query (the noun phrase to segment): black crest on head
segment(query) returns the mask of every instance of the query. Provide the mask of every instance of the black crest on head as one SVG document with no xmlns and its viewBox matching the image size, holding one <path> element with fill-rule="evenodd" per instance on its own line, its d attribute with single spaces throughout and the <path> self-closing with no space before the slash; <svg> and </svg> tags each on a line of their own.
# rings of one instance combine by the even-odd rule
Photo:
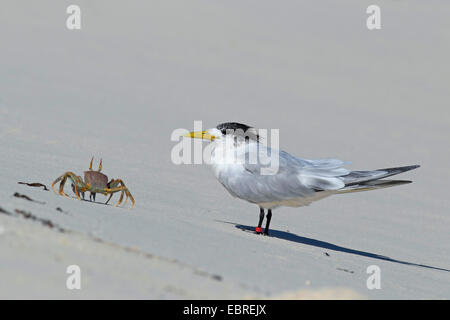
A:
<svg viewBox="0 0 450 320">
<path fill-rule="evenodd" d="M 224 123 L 218 124 L 216 128 L 221 131 L 223 135 L 229 134 L 233 134 L 233 135 L 247 139 L 259 141 L 259 136 L 256 129 L 255 128 L 241 123 L 233 122 L 228 122 Z"/>
</svg>

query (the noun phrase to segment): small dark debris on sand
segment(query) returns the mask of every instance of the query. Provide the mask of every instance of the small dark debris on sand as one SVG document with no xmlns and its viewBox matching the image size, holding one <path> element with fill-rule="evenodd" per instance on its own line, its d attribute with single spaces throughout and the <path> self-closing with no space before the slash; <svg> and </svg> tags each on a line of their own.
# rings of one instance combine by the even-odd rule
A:
<svg viewBox="0 0 450 320">
<path fill-rule="evenodd" d="M 58 207 L 57 206 L 56 211 L 66 214 L 69 212 L 64 211 L 62 208 Z"/>
<path fill-rule="evenodd" d="M 354 272 L 354 271 L 342 268 L 336 268 L 337 270 L 342 271 L 353 274 Z"/>
<path fill-rule="evenodd" d="M 30 219 L 30 220 L 42 223 L 42 225 L 46 226 L 52 229 L 54 228 L 55 229 L 61 232 L 65 232 L 66 231 L 62 228 L 54 224 L 51 220 L 40 218 L 34 215 L 30 212 L 27 212 L 23 210 L 15 209 L 15 213 L 25 218 L 26 219 Z"/>
<path fill-rule="evenodd" d="M 222 277 L 219 275 L 214 274 L 210 277 L 213 279 L 217 281 L 222 281 Z"/>
<path fill-rule="evenodd" d="M 45 202 L 42 202 L 34 200 L 27 196 L 19 193 L 17 192 L 16 192 L 12 195 L 15 197 L 25 199 L 29 201 L 38 203 L 43 204 L 45 204 Z"/>
<path fill-rule="evenodd" d="M 39 183 L 30 183 L 22 182 L 18 182 L 18 184 L 22 184 L 32 187 L 43 187 L 45 191 L 49 191 L 49 190 L 46 186 L 46 185 Z"/>
<path fill-rule="evenodd" d="M 329 257 L 330 255 L 326 252 L 324 252 L 324 256 L 325 255 Z"/>
<path fill-rule="evenodd" d="M 194 274 L 200 275 L 198 276 L 208 277 L 216 281 L 222 281 L 222 276 L 215 274 L 211 274 L 205 271 L 199 270 L 194 270 Z"/>
<path fill-rule="evenodd" d="M 0 213 L 2 213 L 8 215 L 12 215 L 12 214 L 1 207 L 0 208 Z"/>
</svg>

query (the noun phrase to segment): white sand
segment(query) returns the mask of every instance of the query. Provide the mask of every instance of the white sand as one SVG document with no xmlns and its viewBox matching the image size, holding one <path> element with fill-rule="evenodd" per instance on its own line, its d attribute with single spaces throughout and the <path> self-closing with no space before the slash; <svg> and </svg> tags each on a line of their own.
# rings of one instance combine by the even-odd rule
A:
<svg viewBox="0 0 450 320">
<path fill-rule="evenodd" d="M 38 297 L 84 298 L 200 298 L 279 297 L 292 292 L 341 288 L 370 299 L 450 298 L 450 272 L 437 268 L 450 269 L 449 160 L 450 110 L 448 106 L 450 39 L 449 3 L 442 1 L 378 1 L 382 9 L 382 31 L 367 31 L 365 24 L 367 1 L 284 2 L 262 1 L 131 1 L 121 5 L 107 1 L 78 1 L 82 9 L 82 31 L 69 31 L 65 27 L 67 1 L 44 1 L 36 2 L 6 0 L 0 13 L 1 48 L 0 53 L 0 207 L 9 211 L 24 210 L 73 232 L 63 235 L 37 223 L 0 214 L 0 253 L 0 298 Z M 237 121 L 263 128 L 280 128 L 281 149 L 305 158 L 335 157 L 352 161 L 351 169 L 372 169 L 421 163 L 421 168 L 398 177 L 415 180 L 414 184 L 378 191 L 337 196 L 299 209 L 282 208 L 274 211 L 272 237 L 261 237 L 239 230 L 235 225 L 254 226 L 258 220 L 259 208 L 231 197 L 216 180 L 207 166 L 175 166 L 170 159 L 172 130 L 193 127 L 193 120 L 202 120 L 208 128 L 225 121 Z M 64 198 L 17 182 L 39 182 L 47 184 L 67 170 L 82 174 L 92 155 L 103 158 L 103 171 L 112 178 L 122 177 L 136 198 L 136 208 L 130 210 Z M 79 264 L 83 275 L 83 290 L 76 292 L 65 290 L 67 264 Z M 366 289 L 366 267 L 377 264 L 381 269 L 381 290 Z M 46 204 L 33 203 L 12 196 L 16 191 Z M 222 277 L 222 281 L 196 274 L 195 270 Z M 140 253 L 127 252 L 126 246 L 136 248 Z M 94 242 L 91 237 L 102 239 L 105 243 Z M 147 253 L 160 258 L 145 258 Z M 67 213 L 55 211 L 58 206 Z"/>
</svg>

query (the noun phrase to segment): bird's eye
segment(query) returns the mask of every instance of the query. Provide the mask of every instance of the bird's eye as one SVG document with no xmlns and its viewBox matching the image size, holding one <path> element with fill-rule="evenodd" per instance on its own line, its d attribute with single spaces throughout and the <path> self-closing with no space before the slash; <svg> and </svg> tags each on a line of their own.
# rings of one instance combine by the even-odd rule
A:
<svg viewBox="0 0 450 320">
<path fill-rule="evenodd" d="M 222 129 L 221 131 L 224 136 L 226 133 L 226 129 Z"/>
</svg>

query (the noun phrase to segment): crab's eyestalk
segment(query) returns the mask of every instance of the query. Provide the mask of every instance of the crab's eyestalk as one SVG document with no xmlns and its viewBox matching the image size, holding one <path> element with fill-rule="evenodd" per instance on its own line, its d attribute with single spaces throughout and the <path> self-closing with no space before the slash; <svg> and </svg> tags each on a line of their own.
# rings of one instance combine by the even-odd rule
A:
<svg viewBox="0 0 450 320">
<path fill-rule="evenodd" d="M 99 173 L 102 169 L 102 159 L 101 159 L 99 164 L 98 171 Z"/>
<path fill-rule="evenodd" d="M 93 161 L 94 157 L 92 157 L 90 162 L 89 169 L 91 172 L 92 170 Z"/>
</svg>

